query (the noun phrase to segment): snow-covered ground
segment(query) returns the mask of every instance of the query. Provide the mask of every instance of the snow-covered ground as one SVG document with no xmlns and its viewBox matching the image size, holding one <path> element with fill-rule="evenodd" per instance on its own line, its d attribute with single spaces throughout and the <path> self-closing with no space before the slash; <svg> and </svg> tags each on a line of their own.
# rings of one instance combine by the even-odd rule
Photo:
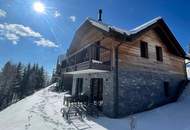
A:
<svg viewBox="0 0 190 130">
<path fill-rule="evenodd" d="M 32 95 L 12 105 L 4 110 L 0 112 L 0 130 L 73 130 L 77 129 L 81 130 L 85 129 L 94 130 L 108 130 L 106 129 L 113 130 L 190 130 L 190 83 L 189 85 L 181 97 L 178 102 L 174 103 L 149 111 L 141 113 L 128 117 L 120 119 L 112 119 L 105 117 L 100 117 L 96 119 L 92 118 L 86 118 L 83 122 L 78 119 L 74 119 L 72 123 L 68 124 L 62 117 L 60 111 L 62 104 L 64 92 L 59 94 L 54 92 L 48 91 L 51 86 L 39 91 Z"/>
</svg>

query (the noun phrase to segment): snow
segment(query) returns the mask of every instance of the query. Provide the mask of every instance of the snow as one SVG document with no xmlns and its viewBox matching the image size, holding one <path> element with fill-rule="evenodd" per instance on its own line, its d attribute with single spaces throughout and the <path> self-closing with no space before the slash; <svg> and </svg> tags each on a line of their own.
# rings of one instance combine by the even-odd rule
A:
<svg viewBox="0 0 190 130">
<path fill-rule="evenodd" d="M 88 21 L 93 25 L 105 31 L 109 32 L 109 25 L 103 23 L 99 21 L 93 20 L 95 19 L 87 18 Z"/>
<path fill-rule="evenodd" d="M 85 70 L 74 71 L 70 72 L 66 72 L 63 74 L 81 74 L 94 73 L 100 73 L 109 72 L 105 70 L 89 69 L 85 69 Z"/>
<path fill-rule="evenodd" d="M 190 60 L 188 59 L 185 60 L 186 66 L 187 77 L 190 81 Z M 188 55 L 188 57 L 189 57 L 189 56 Z"/>
<path fill-rule="evenodd" d="M 118 27 L 106 24 L 100 21 L 99 21 L 93 19 L 89 18 L 86 20 L 90 21 L 91 24 L 107 32 L 111 31 L 109 30 L 111 29 L 116 31 L 122 34 L 123 34 L 126 33 L 124 34 L 130 35 L 130 32 L 126 30 L 119 28 Z"/>
<path fill-rule="evenodd" d="M 128 31 L 129 30 L 126 30 L 119 28 L 115 26 L 109 25 L 99 21 L 89 18 L 86 20 L 89 20 L 91 24 L 99 28 L 108 32 L 109 32 L 110 28 L 111 29 L 119 33 L 128 35 L 129 36 L 137 33 L 152 25 L 158 21 L 159 20 L 163 18 L 159 16 L 160 17 L 157 17 L 137 27 Z"/>
<path fill-rule="evenodd" d="M 97 60 L 92 60 L 92 63 L 102 64 L 104 62 Z"/>
<path fill-rule="evenodd" d="M 78 119 L 73 119 L 72 123 L 70 124 L 63 119 L 61 115 L 60 110 L 63 106 L 62 105 L 63 98 L 66 93 L 59 93 L 51 92 L 50 88 L 56 84 L 53 85 L 41 90 L 30 96 L 12 105 L 4 110 L 0 112 L 0 130 L 68 130 L 74 130 L 78 129 L 81 130 L 85 129 L 90 130 L 190 130 L 190 83 L 180 98 L 178 102 L 172 103 L 156 109 L 149 111 L 137 114 L 124 118 L 118 119 L 114 119 L 108 118 L 103 116 L 98 118 L 91 118 L 89 117 L 84 119 L 84 122 Z"/>
<path fill-rule="evenodd" d="M 139 26 L 131 30 L 130 29 L 131 34 L 133 34 L 137 33 L 146 28 L 152 25 L 158 21 L 159 20 L 163 18 L 159 16 L 160 17 L 157 17 Z"/>
<path fill-rule="evenodd" d="M 131 32 L 117 27 L 116 26 L 112 26 L 111 29 L 116 31 L 117 32 L 121 33 L 122 34 L 130 35 L 131 33 Z"/>
</svg>

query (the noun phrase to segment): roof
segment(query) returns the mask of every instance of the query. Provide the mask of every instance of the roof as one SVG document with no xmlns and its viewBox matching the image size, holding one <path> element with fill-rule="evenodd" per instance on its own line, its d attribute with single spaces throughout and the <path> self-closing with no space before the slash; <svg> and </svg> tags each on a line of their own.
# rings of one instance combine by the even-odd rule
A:
<svg viewBox="0 0 190 130">
<path fill-rule="evenodd" d="M 106 32 L 111 33 L 109 32 L 114 32 L 124 36 L 125 38 L 123 39 L 130 39 L 130 40 L 134 38 L 140 34 L 143 34 L 143 32 L 151 28 L 152 27 L 159 33 L 160 37 L 165 37 L 160 33 L 164 33 L 163 30 L 167 33 L 171 40 L 171 41 L 169 39 L 168 42 L 169 42 L 173 41 L 172 42 L 173 45 L 170 45 L 167 43 L 166 47 L 167 46 L 171 47 L 171 50 L 181 56 L 185 58 L 186 57 L 186 53 L 185 52 L 179 43 L 176 39 L 172 32 L 170 30 L 167 25 L 164 21 L 162 17 L 159 16 L 133 29 L 129 30 L 122 29 L 108 24 L 103 23 L 103 22 L 92 19 L 88 17 L 86 21 L 89 21 L 91 24 L 92 25 Z M 160 25 L 156 27 L 154 25 Z"/>
<path fill-rule="evenodd" d="M 91 18 L 87 18 L 76 31 L 75 36 L 73 40 L 71 43 L 69 50 L 71 50 L 73 47 L 75 43 L 78 43 L 78 41 L 76 42 L 77 38 L 76 35 L 81 34 L 79 33 L 84 31 L 82 30 L 89 25 L 95 27 L 101 31 L 105 32 L 106 35 L 116 37 L 117 39 L 124 40 L 132 41 L 133 40 L 139 36 L 140 36 L 150 29 L 154 29 L 164 42 L 167 47 L 171 50 L 171 52 L 179 56 L 186 58 L 186 54 L 185 52 L 173 34 L 170 30 L 167 25 L 162 18 L 162 17 L 159 16 L 133 29 L 129 30 L 122 29 L 115 26 L 104 23 L 102 21 L 98 21 Z M 80 35 L 79 39 L 81 37 Z"/>
<path fill-rule="evenodd" d="M 159 16 L 160 17 L 157 17 L 137 27 L 131 30 L 126 30 L 119 28 L 118 27 L 106 24 L 100 21 L 99 21 L 89 18 L 86 19 L 93 25 L 105 31 L 109 32 L 110 30 L 110 29 L 122 34 L 125 34 L 129 36 L 137 33 L 145 29 L 154 24 L 163 18 Z"/>
</svg>

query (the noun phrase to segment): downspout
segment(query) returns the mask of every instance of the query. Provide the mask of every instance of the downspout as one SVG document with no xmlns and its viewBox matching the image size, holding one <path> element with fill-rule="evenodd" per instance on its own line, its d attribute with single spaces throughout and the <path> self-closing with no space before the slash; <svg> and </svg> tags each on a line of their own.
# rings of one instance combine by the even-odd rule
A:
<svg viewBox="0 0 190 130">
<path fill-rule="evenodd" d="M 114 117 L 117 118 L 118 116 L 118 99 L 119 101 L 118 96 L 118 92 L 119 94 L 118 89 L 119 84 L 118 77 L 118 65 L 119 59 L 118 61 L 119 57 L 119 46 L 123 43 L 121 43 L 114 48 L 115 50 L 115 77 L 114 75 L 115 82 L 113 90 L 114 102 Z"/>
<path fill-rule="evenodd" d="M 118 69 L 119 63 L 119 48 L 123 43 L 124 42 L 120 42 L 114 49 L 115 49 L 115 77 L 114 75 L 115 83 L 113 88 L 114 102 L 114 118 L 117 118 L 118 116 L 119 98 L 118 99 L 119 93 L 119 77 L 118 79 L 119 73 Z M 126 40 L 126 34 L 124 34 L 124 39 L 122 40 Z"/>
</svg>

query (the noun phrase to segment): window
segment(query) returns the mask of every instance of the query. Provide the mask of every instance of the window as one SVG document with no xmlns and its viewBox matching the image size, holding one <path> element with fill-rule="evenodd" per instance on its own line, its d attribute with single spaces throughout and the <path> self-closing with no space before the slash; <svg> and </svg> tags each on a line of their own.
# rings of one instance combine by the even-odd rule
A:
<svg viewBox="0 0 190 130">
<path fill-rule="evenodd" d="M 156 47 L 156 53 L 157 61 L 163 61 L 163 59 L 162 48 L 157 46 Z"/>
<path fill-rule="evenodd" d="M 141 57 L 148 58 L 148 43 L 141 41 L 140 45 L 141 53 Z"/>
<path fill-rule="evenodd" d="M 169 97 L 169 82 L 165 81 L 164 84 L 164 88 L 165 96 L 168 97 Z"/>
</svg>

